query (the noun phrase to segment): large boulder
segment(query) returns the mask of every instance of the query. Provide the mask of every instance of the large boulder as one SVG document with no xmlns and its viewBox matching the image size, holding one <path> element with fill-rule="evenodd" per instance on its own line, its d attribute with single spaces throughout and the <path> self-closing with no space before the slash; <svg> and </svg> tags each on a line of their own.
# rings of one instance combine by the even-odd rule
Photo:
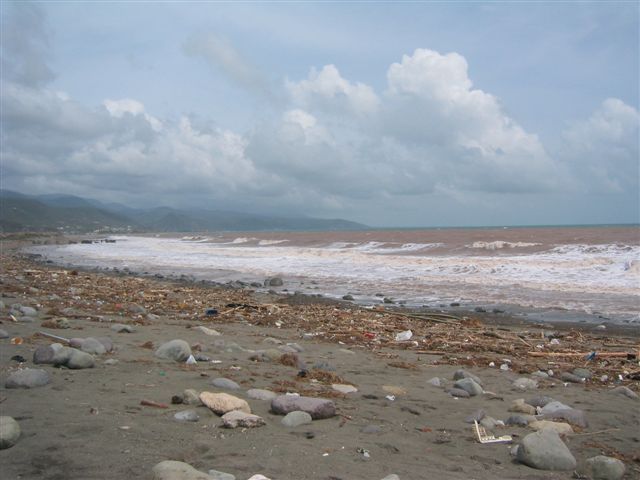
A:
<svg viewBox="0 0 640 480">
<path fill-rule="evenodd" d="M 542 470 L 552 470 L 556 471 L 574 470 L 577 464 L 575 459 L 556 431 L 549 429 L 543 429 L 539 431 L 528 435 L 523 438 L 516 455 L 517 460 L 531 467 Z"/>
<path fill-rule="evenodd" d="M 300 411 L 307 412 L 314 419 L 321 419 L 333 417 L 336 413 L 336 408 L 334 402 L 327 399 L 307 397 L 291 395 L 281 395 L 272 400 L 271 407 L 271 411 L 276 414 L 285 415 L 294 411 Z"/>
</svg>

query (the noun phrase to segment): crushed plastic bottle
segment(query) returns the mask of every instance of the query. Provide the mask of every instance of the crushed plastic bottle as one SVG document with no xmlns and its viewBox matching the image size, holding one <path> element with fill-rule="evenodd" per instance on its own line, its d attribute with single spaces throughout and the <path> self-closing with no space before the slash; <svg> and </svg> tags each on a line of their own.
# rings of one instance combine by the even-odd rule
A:
<svg viewBox="0 0 640 480">
<path fill-rule="evenodd" d="M 395 335 L 395 341 L 406 341 L 411 339 L 413 335 L 412 331 L 410 330 L 406 330 L 408 331 L 403 331 Z"/>
</svg>

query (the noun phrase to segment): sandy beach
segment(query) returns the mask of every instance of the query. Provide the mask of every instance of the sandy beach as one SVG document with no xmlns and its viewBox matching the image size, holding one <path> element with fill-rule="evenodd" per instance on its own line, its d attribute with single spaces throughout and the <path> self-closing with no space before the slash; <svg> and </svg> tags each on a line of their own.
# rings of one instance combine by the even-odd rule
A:
<svg viewBox="0 0 640 480">
<path fill-rule="evenodd" d="M 598 478 L 587 459 L 600 455 L 617 458 L 625 464 L 624 479 L 640 478 L 640 378 L 637 328 L 599 329 L 595 326 L 543 325 L 466 311 L 451 317 L 423 312 L 422 318 L 301 295 L 258 294 L 249 289 L 232 289 L 158 279 L 68 269 L 23 258 L 6 242 L 2 254 L 2 288 L 0 356 L 0 412 L 17 420 L 21 433 L 14 445 L 0 451 L 3 479 L 229 478 L 207 471 L 216 470 L 244 480 L 258 474 L 274 480 L 313 479 L 549 479 Z M 562 470 L 544 470 L 526 465 L 513 448 L 534 431 L 531 423 L 543 419 L 539 412 L 550 401 L 539 397 L 551 397 L 579 414 L 553 422 L 576 465 Z M 65 339 L 108 338 L 114 346 L 109 352 L 93 355 L 93 369 L 33 363 L 35 351 L 56 342 L 51 335 Z M 284 425 L 269 400 L 257 399 L 251 389 L 332 400 L 336 414 L 294 427 Z M 244 400 L 265 423 L 258 427 L 222 428 L 222 418 L 196 399 L 200 392 L 226 393 Z M 49 382 L 34 388 L 8 388 L 8 378 L 26 368 L 46 371 Z M 197 363 L 158 358 L 156 350 L 166 342 L 184 339 Z M 185 462 L 201 472 L 202 476 L 163 476 L 152 468 L 166 460 Z M 496 436 L 511 435 L 511 443 L 480 444 L 474 432 L 474 417 Z M 482 389 L 466 399 L 453 377 L 462 368 Z M 198 421 L 177 421 L 174 415 L 189 410 L 196 412 L 186 416 Z M 403 342 L 398 335 L 410 329 L 411 338 Z M 583 354 L 596 351 L 596 357 L 588 362 Z M 517 399 L 524 399 L 526 407 L 513 407 Z M 196 401 L 184 391 L 195 390 Z"/>
</svg>

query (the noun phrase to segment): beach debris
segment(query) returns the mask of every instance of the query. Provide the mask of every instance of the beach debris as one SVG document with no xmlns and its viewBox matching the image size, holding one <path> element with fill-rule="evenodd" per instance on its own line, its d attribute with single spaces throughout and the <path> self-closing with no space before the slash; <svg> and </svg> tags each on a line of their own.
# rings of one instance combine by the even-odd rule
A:
<svg viewBox="0 0 640 480">
<path fill-rule="evenodd" d="M 197 363 L 196 359 L 193 355 L 189 355 L 185 363 L 188 365 L 196 365 Z"/>
<path fill-rule="evenodd" d="M 512 437 L 508 435 L 496 437 L 487 433 L 484 427 L 479 424 L 477 420 L 474 420 L 474 430 L 477 438 L 479 442 L 483 444 L 494 443 L 507 443 L 512 441 Z"/>
<path fill-rule="evenodd" d="M 144 399 L 140 401 L 140 405 L 145 406 L 164 409 L 169 408 L 169 405 L 168 405 L 164 403 L 158 402 L 151 400 Z"/>
<path fill-rule="evenodd" d="M 8 416 L 0 416 L 0 450 L 10 448 L 16 444 L 21 434 L 21 430 L 20 426 L 16 420 L 12 417 Z"/>
</svg>

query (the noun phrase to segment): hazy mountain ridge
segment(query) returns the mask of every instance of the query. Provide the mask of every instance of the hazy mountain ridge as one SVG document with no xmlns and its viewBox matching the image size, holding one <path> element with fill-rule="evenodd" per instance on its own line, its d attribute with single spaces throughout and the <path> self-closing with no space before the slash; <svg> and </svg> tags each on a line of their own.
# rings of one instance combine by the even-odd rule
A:
<svg viewBox="0 0 640 480">
<path fill-rule="evenodd" d="M 137 209 L 114 203 L 106 204 L 93 200 L 70 195 L 56 194 L 33 196 L 7 190 L 0 190 L 0 231 L 7 232 L 56 230 L 70 232 L 187 232 L 220 231 L 299 230 L 355 230 L 368 228 L 364 225 L 341 219 L 320 219 L 304 217 L 290 217 L 201 209 L 186 210 L 167 207 L 159 207 L 147 209 Z"/>
</svg>

